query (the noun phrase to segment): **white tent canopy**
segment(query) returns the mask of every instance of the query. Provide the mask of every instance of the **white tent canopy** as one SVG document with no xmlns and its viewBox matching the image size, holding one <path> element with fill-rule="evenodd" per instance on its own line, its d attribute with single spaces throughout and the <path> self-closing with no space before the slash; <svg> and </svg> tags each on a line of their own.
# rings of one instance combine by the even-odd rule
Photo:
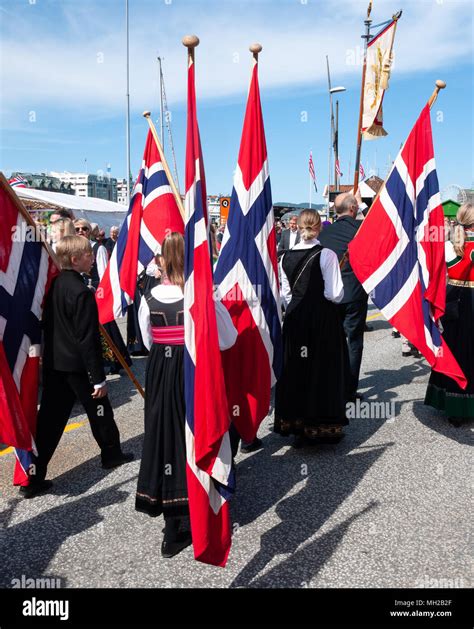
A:
<svg viewBox="0 0 474 629">
<path fill-rule="evenodd" d="M 43 202 L 47 210 L 47 203 L 51 204 L 51 210 L 58 206 L 72 210 L 75 218 L 84 218 L 90 222 L 96 223 L 105 229 L 107 229 L 114 225 L 120 226 L 127 214 L 128 208 L 120 204 L 106 200 L 90 197 L 82 197 L 55 192 L 46 191 L 29 188 L 13 187 L 15 191 L 20 198 L 35 200 Z"/>
</svg>

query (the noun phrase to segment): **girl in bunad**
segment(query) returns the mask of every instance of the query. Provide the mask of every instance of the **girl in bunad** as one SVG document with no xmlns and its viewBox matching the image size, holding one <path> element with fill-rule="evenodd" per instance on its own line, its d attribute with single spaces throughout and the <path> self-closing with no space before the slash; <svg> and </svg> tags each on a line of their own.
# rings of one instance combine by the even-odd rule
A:
<svg viewBox="0 0 474 629">
<path fill-rule="evenodd" d="M 283 435 L 296 434 L 294 446 L 298 447 L 311 443 L 338 443 L 343 436 L 343 426 L 349 424 L 346 415 L 346 394 L 349 371 L 347 348 L 343 327 L 335 305 L 343 298 L 344 290 L 337 257 L 334 252 L 321 246 L 318 237 L 321 230 L 321 220 L 319 214 L 311 209 L 300 213 L 298 221 L 301 241 L 285 254 L 281 262 L 282 296 L 287 305 L 283 329 L 283 350 L 284 354 L 282 374 L 276 386 L 275 422 L 274 431 Z"/>
<path fill-rule="evenodd" d="M 445 412 L 450 423 L 458 427 L 466 421 L 474 419 L 474 204 L 466 203 L 460 207 L 457 213 L 457 224 L 454 235 L 454 244 L 450 241 L 446 241 L 446 258 L 448 274 L 446 301 L 446 314 L 441 320 L 443 328 L 443 337 L 462 370 L 468 381 L 466 389 L 461 389 L 454 380 L 440 373 L 432 370 L 424 403 Z"/>
<path fill-rule="evenodd" d="M 164 515 L 165 523 L 164 536 L 161 548 L 162 557 L 171 558 L 192 543 L 190 530 L 180 530 L 184 518 L 189 515 L 186 475 L 184 369 L 184 239 L 180 233 L 172 232 L 164 241 L 162 246 L 163 274 L 161 283 L 147 288 L 141 300 L 139 315 L 139 321 L 144 343 L 150 350 L 146 369 L 145 424 L 143 447 L 136 497 L 136 509 L 152 516 Z M 216 312 L 221 349 L 227 349 L 235 343 L 237 334 L 227 310 L 220 304 L 216 302 Z"/>
</svg>

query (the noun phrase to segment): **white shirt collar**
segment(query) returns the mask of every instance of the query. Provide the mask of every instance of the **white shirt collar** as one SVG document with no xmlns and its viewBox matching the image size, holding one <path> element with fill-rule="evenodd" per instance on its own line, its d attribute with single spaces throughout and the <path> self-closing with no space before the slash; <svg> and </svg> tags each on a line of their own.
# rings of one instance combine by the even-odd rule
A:
<svg viewBox="0 0 474 629">
<path fill-rule="evenodd" d="M 302 240 L 291 249 L 297 249 L 307 249 L 320 244 L 319 240 L 316 238 L 312 238 L 314 239 L 306 240 Z"/>
</svg>

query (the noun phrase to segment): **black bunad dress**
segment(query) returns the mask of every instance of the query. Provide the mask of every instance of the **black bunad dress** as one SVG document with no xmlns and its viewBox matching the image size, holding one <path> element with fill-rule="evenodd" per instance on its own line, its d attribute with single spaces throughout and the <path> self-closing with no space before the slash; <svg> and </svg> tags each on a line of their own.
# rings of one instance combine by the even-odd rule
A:
<svg viewBox="0 0 474 629">
<path fill-rule="evenodd" d="M 318 244 L 309 249 L 292 249 L 285 254 L 282 265 L 290 284 L 292 297 L 287 309 L 283 327 L 283 347 L 284 357 L 283 372 L 276 386 L 276 398 L 274 431 L 283 435 L 296 434 L 316 442 L 337 442 L 342 436 L 343 426 L 349 424 L 346 415 L 347 383 L 350 375 L 347 346 L 343 326 L 335 304 L 324 297 L 324 282 L 320 264 L 320 256 L 323 248 Z"/>
<path fill-rule="evenodd" d="M 163 302 L 155 296 L 180 291 L 177 286 L 167 285 L 156 287 L 146 292 L 142 299 L 142 308 L 149 308 L 144 317 L 150 316 L 151 332 L 146 330 L 140 315 L 140 323 L 144 340 L 148 337 L 152 341 L 146 369 L 144 441 L 136 495 L 136 510 L 144 512 L 152 516 L 164 515 L 165 519 L 178 518 L 188 515 L 188 505 L 186 473 L 185 417 L 184 378 L 184 330 L 183 297 L 170 303 L 166 298 Z"/>
</svg>

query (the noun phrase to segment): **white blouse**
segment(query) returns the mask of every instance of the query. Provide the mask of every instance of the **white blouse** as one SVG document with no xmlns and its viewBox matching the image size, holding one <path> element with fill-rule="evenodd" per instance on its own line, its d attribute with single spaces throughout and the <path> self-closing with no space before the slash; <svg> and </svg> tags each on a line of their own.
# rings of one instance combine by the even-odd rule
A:
<svg viewBox="0 0 474 629">
<path fill-rule="evenodd" d="M 328 248 L 323 248 L 320 255 L 320 264 L 324 285 L 324 297 L 330 301 L 336 303 L 340 303 L 344 295 L 344 289 L 337 254 Z M 287 277 L 282 265 L 284 257 L 280 260 L 281 286 L 281 296 L 287 306 L 290 303 L 292 295 L 290 285 Z M 301 241 L 291 249 L 294 250 L 309 249 L 320 244 L 319 240 L 315 238 L 310 240 Z"/>
<path fill-rule="evenodd" d="M 105 246 L 101 245 L 97 248 L 96 256 L 97 270 L 100 281 L 105 273 L 106 268 L 108 264 L 108 254 Z M 95 244 L 92 241 L 91 244 Z"/>
<path fill-rule="evenodd" d="M 227 350 L 235 344 L 238 334 L 227 309 L 218 301 L 214 301 L 215 305 L 220 351 Z M 156 299 L 165 303 L 173 303 L 183 299 L 184 295 L 180 287 L 176 285 L 167 284 L 161 284 L 151 289 L 151 295 Z M 150 319 L 150 312 L 146 298 L 142 296 L 139 308 L 138 316 L 139 324 L 142 335 L 143 341 L 148 350 L 152 347 L 152 339 Z"/>
</svg>

